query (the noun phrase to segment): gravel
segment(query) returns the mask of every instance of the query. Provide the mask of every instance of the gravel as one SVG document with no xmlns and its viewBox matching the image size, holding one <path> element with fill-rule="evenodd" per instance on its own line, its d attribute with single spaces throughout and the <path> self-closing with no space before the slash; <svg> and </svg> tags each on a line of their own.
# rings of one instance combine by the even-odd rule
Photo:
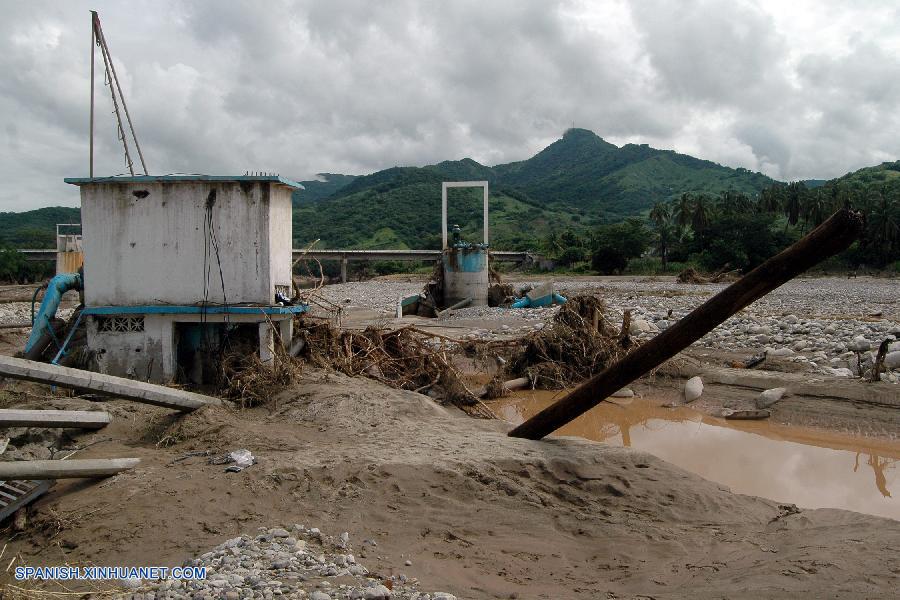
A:
<svg viewBox="0 0 900 600">
<path fill-rule="evenodd" d="M 853 377 L 871 367 L 880 342 L 888 338 L 900 339 L 900 280 L 873 278 L 816 278 L 794 280 L 754 303 L 699 340 L 696 346 L 751 355 L 763 352 L 798 363 L 817 373 Z M 564 295 L 598 292 L 607 301 L 609 322 L 618 327 L 624 310 L 632 310 L 632 334 L 639 339 L 648 339 L 671 325 L 726 286 L 722 284 L 695 285 L 678 283 L 670 278 L 570 279 L 556 279 L 556 289 Z M 443 316 L 434 323 L 452 326 L 470 326 L 467 333 L 461 333 L 459 337 L 484 340 L 507 339 L 527 334 L 547 325 L 559 308 L 515 309 L 468 307 Z M 327 286 L 321 291 L 326 298 L 344 305 L 394 314 L 397 297 L 410 295 L 421 291 L 422 282 L 368 281 Z M 882 373 L 882 380 L 897 383 L 898 372 Z M 516 289 L 539 282 L 522 280 L 511 282 Z M 900 369 L 898 354 L 888 364 Z M 900 342 L 890 349 L 900 351 Z"/>
<path fill-rule="evenodd" d="M 318 600 L 456 600 L 455 596 L 446 592 L 423 593 L 418 590 L 418 581 L 402 573 L 385 578 L 372 574 L 353 556 L 349 535 L 345 532 L 336 538 L 324 535 L 316 528 L 308 529 L 299 523 L 290 527 L 261 528 L 256 536 L 243 535 L 228 540 L 183 566 L 206 567 L 206 579 L 195 581 L 167 580 L 142 583 L 141 590 L 123 595 L 127 600 L 250 599 L 290 598 Z"/>
</svg>

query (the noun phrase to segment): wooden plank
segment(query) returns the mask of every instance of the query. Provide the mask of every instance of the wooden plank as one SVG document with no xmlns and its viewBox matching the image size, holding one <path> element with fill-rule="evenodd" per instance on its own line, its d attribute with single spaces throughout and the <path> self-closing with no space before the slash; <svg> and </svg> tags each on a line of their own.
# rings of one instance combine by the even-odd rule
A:
<svg viewBox="0 0 900 600">
<path fill-rule="evenodd" d="M 67 478 L 84 478 L 107 477 L 135 467 L 141 460 L 137 458 L 117 458 L 113 459 L 81 459 L 59 460 L 39 460 L 0 462 L 0 480 L 19 480 L 23 479 L 38 480 L 43 480 Z"/>
<path fill-rule="evenodd" d="M 0 375 L 12 378 L 60 386 L 80 390 L 87 390 L 98 394 L 126 399 L 183 411 L 191 411 L 208 404 L 222 404 L 217 398 L 138 381 L 66 367 L 6 356 L 0 356 Z"/>
<path fill-rule="evenodd" d="M 538 413 L 509 432 L 510 436 L 531 439 L 540 439 L 558 429 L 606 399 L 610 395 L 674 356 L 743 308 L 820 262 L 846 249 L 858 236 L 865 220 L 860 213 L 843 208 L 792 246 L 773 257 L 730 286 L 720 292 L 666 330 L 628 354 L 621 360 L 590 379 L 562 399 Z"/>
<path fill-rule="evenodd" d="M 0 409 L 0 427 L 33 427 L 66 428 L 101 429 L 111 422 L 111 415 L 104 411 L 79 411 Z"/>
</svg>

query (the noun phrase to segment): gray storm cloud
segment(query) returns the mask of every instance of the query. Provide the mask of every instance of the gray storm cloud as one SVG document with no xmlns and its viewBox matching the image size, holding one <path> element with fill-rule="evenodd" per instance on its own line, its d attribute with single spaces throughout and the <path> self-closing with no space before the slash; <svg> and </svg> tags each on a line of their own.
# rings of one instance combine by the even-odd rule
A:
<svg viewBox="0 0 900 600">
<path fill-rule="evenodd" d="M 276 2 L 5 2 L 0 31 L 0 177 L 0 210 L 23 210 L 47 205 L 78 204 L 77 191 L 62 183 L 62 177 L 87 175 L 89 8 L 100 14 L 151 173 L 275 171 L 294 178 L 309 178 L 319 171 L 364 173 L 396 165 L 419 165 L 468 156 L 490 165 L 529 157 L 575 123 L 616 143 L 645 142 L 735 166 L 761 170 L 779 179 L 832 177 L 900 155 L 896 102 L 900 69 L 896 28 L 884 27 L 885 11 L 854 7 L 847 3 L 818 3 L 802 27 L 775 2 L 588 2 L 498 1 Z M 98 89 L 96 173 L 117 174 L 126 170 L 103 79 Z M 852 23 L 841 36 L 818 40 L 814 21 Z"/>
</svg>

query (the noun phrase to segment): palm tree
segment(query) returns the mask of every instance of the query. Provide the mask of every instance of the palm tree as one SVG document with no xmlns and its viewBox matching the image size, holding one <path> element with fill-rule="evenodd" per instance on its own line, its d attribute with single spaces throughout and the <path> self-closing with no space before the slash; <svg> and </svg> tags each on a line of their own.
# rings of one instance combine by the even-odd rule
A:
<svg viewBox="0 0 900 600">
<path fill-rule="evenodd" d="M 670 247 L 678 239 L 676 227 L 672 222 L 671 218 L 667 218 L 656 224 L 656 233 L 654 241 L 657 253 L 661 259 L 663 271 L 666 270 L 668 263 L 668 255 Z"/>
<path fill-rule="evenodd" d="M 706 195 L 702 194 L 695 199 L 691 219 L 691 226 L 694 231 L 698 233 L 703 231 L 709 226 L 712 212 L 709 200 Z"/>
<path fill-rule="evenodd" d="M 783 208 L 788 220 L 789 225 L 794 226 L 798 223 L 800 216 L 804 193 L 806 189 L 805 185 L 800 182 L 792 182 L 788 185 Z"/>
<path fill-rule="evenodd" d="M 674 214 L 675 220 L 678 226 L 685 228 L 691 225 L 694 208 L 694 199 L 689 193 L 684 193 L 676 200 Z"/>
<path fill-rule="evenodd" d="M 671 208 L 669 204 L 657 202 L 653 206 L 649 214 L 650 220 L 658 227 L 663 223 L 668 221 L 671 217 Z"/>
</svg>

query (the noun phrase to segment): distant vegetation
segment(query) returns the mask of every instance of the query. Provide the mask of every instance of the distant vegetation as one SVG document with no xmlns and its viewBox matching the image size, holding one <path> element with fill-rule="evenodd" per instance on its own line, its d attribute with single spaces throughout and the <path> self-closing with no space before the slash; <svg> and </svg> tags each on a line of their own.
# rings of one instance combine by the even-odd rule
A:
<svg viewBox="0 0 900 600">
<path fill-rule="evenodd" d="M 80 223 L 80 209 L 68 207 L 49 207 L 20 213 L 10 212 L 0 213 L 0 246 L 19 248 L 56 248 L 55 229 L 57 223 Z"/>
<path fill-rule="evenodd" d="M 690 265 L 706 271 L 738 270 L 748 271 L 813 229 L 839 208 L 850 207 L 862 211 L 866 217 L 866 226 L 859 240 L 848 250 L 827 265 L 834 269 L 874 269 L 900 273 L 900 165 L 900 161 L 860 170 L 811 189 L 801 182 L 774 184 L 755 196 L 734 192 L 723 192 L 717 195 L 685 193 L 673 201 L 655 203 L 645 222 L 634 219 L 581 232 L 572 230 L 546 237 L 542 249 L 565 267 L 586 270 L 589 263 L 592 270 L 602 273 L 645 272 L 672 273 Z"/>
<path fill-rule="evenodd" d="M 489 168 L 471 160 L 447 161 L 426 167 L 396 167 L 364 176 L 321 174 L 318 180 L 303 182 L 306 189 L 295 194 L 293 224 L 295 246 L 302 247 L 319 238 L 319 248 L 440 248 L 440 183 L 449 180 L 488 180 L 490 184 L 490 235 L 493 248 L 535 251 L 553 259 L 559 268 L 574 272 L 627 273 L 675 273 L 688 266 L 707 271 L 751 269 L 813 228 L 844 205 L 863 211 L 867 219 L 864 235 L 847 251 L 826 265 L 830 269 L 874 269 L 900 273 L 900 160 L 862 169 L 831 181 L 776 182 L 760 174 L 721 166 L 672 152 L 632 145 L 617 148 L 587 130 L 571 129 L 559 140 L 529 160 Z M 78 208 L 53 207 L 20 213 L 0 213 L 0 280 L 28 280 L 39 276 L 36 265 L 5 249 L 54 247 L 55 224 L 81 221 Z M 480 189 L 450 189 L 448 222 L 462 224 L 465 239 L 481 241 L 482 198 Z M 397 267 L 379 264 L 378 272 Z"/>
<path fill-rule="evenodd" d="M 397 167 L 355 178 L 326 198 L 300 201 L 294 217 L 294 236 L 300 246 L 320 238 L 320 248 L 350 247 L 363 248 L 390 247 L 434 248 L 439 246 L 440 224 L 440 182 L 451 180 L 488 180 L 491 187 L 491 243 L 497 249 L 537 249 L 545 236 L 571 228 L 585 230 L 645 213 L 654 203 L 667 201 L 685 193 L 717 194 L 726 191 L 755 195 L 774 182 L 769 177 L 742 169 L 732 169 L 707 161 L 643 145 L 626 145 L 620 148 L 583 129 L 570 129 L 558 140 L 528 160 L 489 167 L 470 159 L 447 161 L 426 167 Z M 481 208 L 478 191 L 454 190 L 450 202 L 450 221 L 459 223 L 470 240 L 479 238 Z M 326 176 L 330 182 L 347 176 Z"/>
</svg>

